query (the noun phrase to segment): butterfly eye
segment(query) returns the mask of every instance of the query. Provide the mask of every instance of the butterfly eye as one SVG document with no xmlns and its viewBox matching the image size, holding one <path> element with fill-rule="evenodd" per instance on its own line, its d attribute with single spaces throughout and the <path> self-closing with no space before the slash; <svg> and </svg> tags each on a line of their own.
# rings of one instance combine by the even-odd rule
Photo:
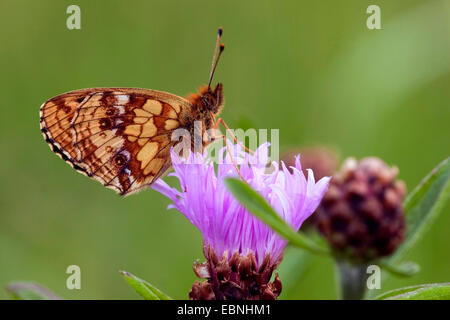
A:
<svg viewBox="0 0 450 320">
<path fill-rule="evenodd" d="M 202 100 L 203 106 L 208 107 L 212 106 L 216 103 L 215 102 L 214 98 L 210 95 L 208 94 L 206 94 L 202 96 Z"/>
</svg>

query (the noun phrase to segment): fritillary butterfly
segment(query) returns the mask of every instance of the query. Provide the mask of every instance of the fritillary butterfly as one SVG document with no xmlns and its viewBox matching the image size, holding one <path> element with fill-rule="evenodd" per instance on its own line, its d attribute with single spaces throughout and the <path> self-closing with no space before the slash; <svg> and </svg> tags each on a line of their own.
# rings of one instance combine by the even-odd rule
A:
<svg viewBox="0 0 450 320">
<path fill-rule="evenodd" d="M 40 126 L 45 139 L 53 151 L 79 172 L 100 182 L 105 186 L 114 190 L 121 195 L 128 195 L 150 185 L 171 168 L 170 149 L 178 142 L 171 139 L 172 132 L 179 128 L 187 129 L 194 137 L 194 121 L 201 121 L 203 131 L 210 129 L 216 124 L 216 118 L 224 105 L 223 86 L 219 83 L 211 89 L 211 81 L 224 46 L 219 44 L 223 29 L 219 29 L 208 86 L 201 87 L 198 93 L 192 94 L 187 98 L 156 90 L 132 88 L 93 88 L 77 90 L 62 94 L 48 100 L 40 107 Z M 203 142 L 205 148 L 209 142 Z"/>
</svg>

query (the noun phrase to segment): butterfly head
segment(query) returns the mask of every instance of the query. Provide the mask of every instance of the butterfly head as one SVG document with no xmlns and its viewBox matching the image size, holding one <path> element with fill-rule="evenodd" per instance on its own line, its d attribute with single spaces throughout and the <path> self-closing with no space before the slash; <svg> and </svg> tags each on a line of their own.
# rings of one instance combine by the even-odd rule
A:
<svg viewBox="0 0 450 320">
<path fill-rule="evenodd" d="M 199 115 L 194 118 L 202 118 L 211 117 L 215 118 L 220 112 L 224 105 L 223 84 L 219 83 L 212 89 L 208 86 L 203 86 L 199 89 L 198 93 L 194 93 L 189 96 L 188 99 L 193 106 L 193 110 Z"/>
<path fill-rule="evenodd" d="M 223 85 L 220 83 L 218 83 L 213 90 L 209 87 L 206 88 L 207 90 L 203 92 L 201 89 L 200 94 L 201 94 L 200 99 L 202 107 L 203 110 L 211 112 L 215 115 L 217 115 L 221 110 L 224 104 L 223 89 Z"/>
</svg>

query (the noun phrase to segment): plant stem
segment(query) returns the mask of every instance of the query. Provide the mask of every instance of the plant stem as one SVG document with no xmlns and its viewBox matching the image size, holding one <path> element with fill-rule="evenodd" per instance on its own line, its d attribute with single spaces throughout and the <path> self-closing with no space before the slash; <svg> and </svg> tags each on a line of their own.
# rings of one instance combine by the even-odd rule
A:
<svg viewBox="0 0 450 320">
<path fill-rule="evenodd" d="M 339 291 L 341 299 L 346 300 L 360 300 L 364 298 L 365 293 L 367 286 L 366 282 L 368 277 L 366 264 L 354 264 L 344 260 L 336 260 L 338 275 L 339 282 L 338 283 Z"/>
</svg>

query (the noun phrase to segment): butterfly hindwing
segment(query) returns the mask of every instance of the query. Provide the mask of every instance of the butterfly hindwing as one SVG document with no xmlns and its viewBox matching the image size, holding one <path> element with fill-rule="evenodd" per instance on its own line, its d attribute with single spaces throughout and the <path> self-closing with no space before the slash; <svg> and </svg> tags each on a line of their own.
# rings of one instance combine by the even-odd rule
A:
<svg viewBox="0 0 450 320">
<path fill-rule="evenodd" d="M 171 167 L 169 151 L 175 142 L 171 141 L 171 135 L 174 130 L 182 126 L 182 112 L 189 112 L 191 105 L 188 100 L 169 93 L 154 90 L 122 88 L 95 88 L 72 91 L 50 99 L 41 106 L 41 129 L 47 142 L 55 153 L 56 153 L 78 171 L 96 180 L 123 195 L 129 194 L 151 184 Z"/>
</svg>

